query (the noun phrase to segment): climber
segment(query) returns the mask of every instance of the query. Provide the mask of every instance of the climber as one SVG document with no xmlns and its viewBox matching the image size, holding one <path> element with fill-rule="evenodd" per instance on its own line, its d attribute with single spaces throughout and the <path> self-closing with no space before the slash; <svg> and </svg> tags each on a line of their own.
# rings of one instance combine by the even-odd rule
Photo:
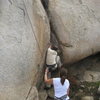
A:
<svg viewBox="0 0 100 100">
<path fill-rule="evenodd" d="M 44 78 L 45 83 L 50 84 L 52 84 L 54 87 L 54 100 L 69 100 L 69 95 L 68 97 L 69 93 L 69 88 L 70 84 L 68 80 L 67 78 L 66 80 L 67 74 L 67 70 L 65 68 L 61 68 L 60 71 L 60 77 L 56 78 L 51 78 L 49 79 L 47 75 L 49 71 L 48 68 L 46 68 Z"/>
<path fill-rule="evenodd" d="M 47 51 L 46 64 L 46 65 L 49 69 L 50 72 L 55 70 L 55 68 L 56 70 L 58 66 L 61 66 L 61 62 L 60 58 L 57 53 L 58 48 L 55 46 L 51 44 L 50 45 Z"/>
</svg>

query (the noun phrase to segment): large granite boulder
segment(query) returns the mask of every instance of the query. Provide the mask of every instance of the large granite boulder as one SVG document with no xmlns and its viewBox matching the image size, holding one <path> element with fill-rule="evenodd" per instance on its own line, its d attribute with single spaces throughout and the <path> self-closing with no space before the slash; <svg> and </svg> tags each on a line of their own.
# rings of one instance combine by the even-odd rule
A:
<svg viewBox="0 0 100 100">
<path fill-rule="evenodd" d="M 100 9 L 100 1 L 98 0 L 49 0 L 49 6 L 48 8 L 52 26 L 59 40 L 59 42 L 63 51 L 63 56 L 65 64 L 66 63 L 71 63 L 77 61 L 86 57 L 94 54 L 100 51 Z"/>
<path fill-rule="evenodd" d="M 36 84 L 38 81 L 41 70 L 42 71 L 44 59 L 45 57 L 45 51 L 50 38 L 49 35 L 50 35 L 50 31 L 49 24 L 46 14 L 40 1 L 41 0 L 0 0 L 0 100 L 38 100 L 38 98 L 34 98 L 38 95 L 36 91 Z M 30 96 L 31 94 L 31 98 Z"/>
</svg>

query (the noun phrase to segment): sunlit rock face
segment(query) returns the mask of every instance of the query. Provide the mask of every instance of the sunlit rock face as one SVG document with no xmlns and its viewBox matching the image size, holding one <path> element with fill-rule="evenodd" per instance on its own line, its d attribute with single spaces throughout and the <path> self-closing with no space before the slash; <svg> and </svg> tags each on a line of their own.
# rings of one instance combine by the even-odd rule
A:
<svg viewBox="0 0 100 100">
<path fill-rule="evenodd" d="M 66 63 L 70 63 L 75 62 L 95 53 L 99 52 L 100 50 L 100 9 L 100 1 L 98 0 L 49 0 L 49 13 L 52 25 L 54 30 L 57 35 L 58 38 L 61 45 L 62 51 L 63 49 L 63 54 L 64 62 Z"/>
<path fill-rule="evenodd" d="M 34 87 L 35 85 L 38 80 L 39 71 L 42 70 L 44 58 L 45 50 L 50 37 L 49 38 L 50 32 L 49 25 L 47 17 L 45 12 L 40 1 L 41 0 L 0 0 L 0 100 L 38 100 L 38 98 L 34 99 L 35 97 L 33 96 L 37 95 L 36 88 L 31 88 L 33 84 Z M 28 96 L 32 95 L 31 96 L 31 97 Z M 29 94 L 32 93 L 34 94 Z"/>
</svg>

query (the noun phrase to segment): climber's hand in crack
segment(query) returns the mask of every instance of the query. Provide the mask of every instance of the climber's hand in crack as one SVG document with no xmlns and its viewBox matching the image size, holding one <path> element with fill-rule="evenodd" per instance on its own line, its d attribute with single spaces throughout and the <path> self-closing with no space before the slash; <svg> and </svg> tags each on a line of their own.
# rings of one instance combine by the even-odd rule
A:
<svg viewBox="0 0 100 100">
<path fill-rule="evenodd" d="M 48 73 L 49 71 L 49 69 L 47 67 L 45 70 L 45 73 Z"/>
</svg>

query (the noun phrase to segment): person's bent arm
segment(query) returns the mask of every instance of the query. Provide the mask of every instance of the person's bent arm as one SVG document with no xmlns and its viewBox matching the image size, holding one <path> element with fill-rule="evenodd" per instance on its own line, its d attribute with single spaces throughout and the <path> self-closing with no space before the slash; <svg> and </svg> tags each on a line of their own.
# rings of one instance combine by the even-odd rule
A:
<svg viewBox="0 0 100 100">
<path fill-rule="evenodd" d="M 46 68 L 44 77 L 44 81 L 48 84 L 52 84 L 53 83 L 53 79 L 48 79 L 47 73 L 48 75 L 48 69 Z"/>
</svg>

